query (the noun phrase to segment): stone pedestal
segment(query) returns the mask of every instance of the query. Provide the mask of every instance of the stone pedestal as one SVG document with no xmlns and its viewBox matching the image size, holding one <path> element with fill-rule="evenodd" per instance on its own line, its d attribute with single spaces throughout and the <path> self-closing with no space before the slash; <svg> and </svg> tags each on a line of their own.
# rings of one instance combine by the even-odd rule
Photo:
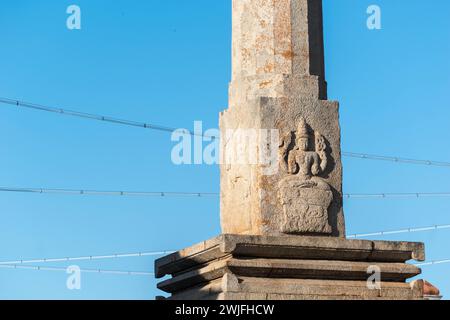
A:
<svg viewBox="0 0 450 320">
<path fill-rule="evenodd" d="M 170 300 L 360 300 L 364 299 L 377 300 L 412 300 L 423 299 L 423 281 L 405 282 L 420 274 L 421 270 L 415 266 L 405 263 L 410 260 L 424 261 L 425 257 L 423 243 L 352 240 L 328 237 L 284 236 L 276 237 L 264 236 L 222 235 L 214 239 L 209 240 L 159 259 L 155 263 L 156 277 L 161 278 L 170 274 L 170 279 L 158 283 L 158 289 L 171 294 Z M 381 281 L 378 288 L 368 287 L 368 280 L 375 270 L 381 271 Z"/>
<path fill-rule="evenodd" d="M 249 101 L 237 108 L 225 110 L 221 115 L 220 122 L 222 133 L 221 146 L 223 161 L 221 168 L 221 218 L 222 232 L 228 234 L 267 235 L 277 236 L 282 234 L 299 235 L 315 235 L 345 237 L 345 226 L 342 202 L 342 173 L 338 103 L 336 102 L 298 96 L 294 98 L 259 98 Z"/>
</svg>

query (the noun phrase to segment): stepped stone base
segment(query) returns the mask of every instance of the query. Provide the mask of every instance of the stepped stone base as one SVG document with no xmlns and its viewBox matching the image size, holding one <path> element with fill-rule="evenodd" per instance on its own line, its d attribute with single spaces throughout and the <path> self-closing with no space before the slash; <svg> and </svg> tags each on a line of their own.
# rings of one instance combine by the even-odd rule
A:
<svg viewBox="0 0 450 320">
<path fill-rule="evenodd" d="M 170 300 L 366 300 L 410 300 L 423 299 L 423 281 L 415 281 L 409 284 L 407 280 L 420 274 L 421 270 L 415 266 L 407 264 L 407 260 L 425 261 L 424 247 L 422 243 L 352 240 L 325 237 L 288 236 L 270 237 L 266 236 L 222 235 L 214 239 L 209 240 L 159 259 L 154 263 L 157 279 L 169 275 L 173 277 L 158 284 L 159 289 L 171 294 Z M 381 272 L 381 286 L 376 289 L 369 288 L 367 281 L 372 274 L 371 270 L 375 265 Z"/>
</svg>

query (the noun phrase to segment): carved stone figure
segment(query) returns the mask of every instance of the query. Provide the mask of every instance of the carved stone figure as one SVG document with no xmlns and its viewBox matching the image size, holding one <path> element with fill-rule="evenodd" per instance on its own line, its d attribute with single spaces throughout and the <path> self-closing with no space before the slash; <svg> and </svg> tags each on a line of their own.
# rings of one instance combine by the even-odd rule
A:
<svg viewBox="0 0 450 320">
<path fill-rule="evenodd" d="M 314 133 L 314 141 L 315 151 L 310 151 L 311 147 L 311 133 L 305 120 L 301 118 L 296 132 L 289 132 L 282 140 L 280 146 L 282 166 L 287 172 L 289 176 L 280 181 L 278 196 L 282 206 L 283 206 L 284 220 L 281 225 L 281 232 L 289 234 L 328 234 L 333 231 L 329 223 L 328 209 L 333 199 L 333 193 L 330 186 L 319 176 L 326 171 L 328 163 L 325 138 L 318 132 Z"/>
</svg>

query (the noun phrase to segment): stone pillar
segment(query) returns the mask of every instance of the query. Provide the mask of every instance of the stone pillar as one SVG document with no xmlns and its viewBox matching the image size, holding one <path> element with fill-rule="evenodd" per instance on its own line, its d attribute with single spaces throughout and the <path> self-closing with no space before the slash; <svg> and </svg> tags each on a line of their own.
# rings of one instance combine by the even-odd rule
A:
<svg viewBox="0 0 450 320">
<path fill-rule="evenodd" d="M 221 185 L 221 221 L 223 233 L 255 235 L 314 235 L 344 237 L 345 231 L 342 204 L 342 175 L 338 102 L 327 101 L 324 62 L 324 53 L 321 0 L 233 0 L 233 59 L 232 81 L 230 85 L 229 109 L 221 113 L 220 119 L 222 150 Z"/>
<path fill-rule="evenodd" d="M 311 96 L 315 98 L 326 99 L 326 89 L 324 63 L 324 54 L 322 12 L 322 2 L 318 0 L 233 0 L 232 62 L 233 66 L 230 90 L 230 107 L 234 106 L 243 100 L 259 97 L 287 97 L 295 95 Z"/>
<path fill-rule="evenodd" d="M 406 263 L 411 259 L 425 261 L 425 252 L 423 243 L 350 240 L 346 239 L 342 206 L 342 173 L 338 103 L 327 100 L 325 80 L 321 0 L 233 0 L 233 67 L 229 106 L 220 116 L 221 138 L 221 211 L 222 235 L 156 260 L 155 265 L 156 278 L 171 277 L 158 283 L 158 288 L 170 294 L 166 299 L 179 300 L 331 300 L 359 300 L 363 299 L 408 300 L 424 300 L 424 282 L 420 280 L 410 283 L 406 281 L 422 273 L 418 267 Z M 371 269 L 381 273 L 381 282 L 374 287 L 368 285 Z"/>
</svg>

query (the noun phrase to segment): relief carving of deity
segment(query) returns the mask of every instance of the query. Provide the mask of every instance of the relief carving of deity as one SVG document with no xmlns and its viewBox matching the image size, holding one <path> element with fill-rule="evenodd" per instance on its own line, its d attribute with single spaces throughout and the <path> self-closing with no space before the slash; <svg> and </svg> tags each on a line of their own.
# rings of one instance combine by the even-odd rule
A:
<svg viewBox="0 0 450 320">
<path fill-rule="evenodd" d="M 283 209 L 283 219 L 281 225 L 281 232 L 288 234 L 330 234 L 332 231 L 329 221 L 329 215 L 328 210 L 333 200 L 333 193 L 329 184 L 320 176 L 324 174 L 327 168 L 329 161 L 327 151 L 327 145 L 324 137 L 318 132 L 312 132 L 305 120 L 301 118 L 296 132 L 290 132 L 282 138 L 280 145 L 281 160 L 281 164 L 288 176 L 279 182 L 279 188 L 278 197 Z"/>
</svg>

